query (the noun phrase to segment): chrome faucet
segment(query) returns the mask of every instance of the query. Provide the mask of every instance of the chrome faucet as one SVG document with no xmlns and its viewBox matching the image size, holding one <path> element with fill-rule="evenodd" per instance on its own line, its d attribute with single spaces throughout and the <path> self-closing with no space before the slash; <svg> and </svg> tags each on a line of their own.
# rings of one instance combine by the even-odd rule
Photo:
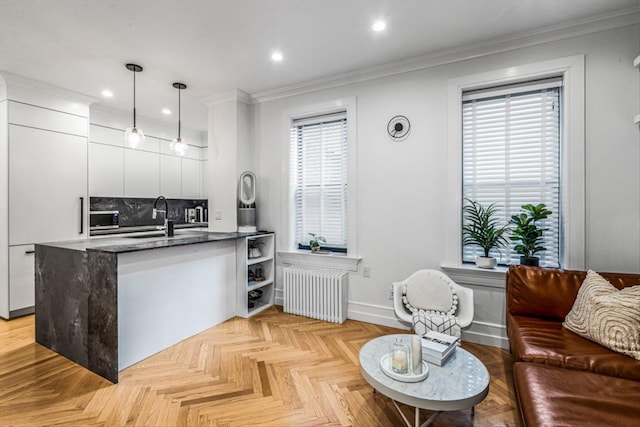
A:
<svg viewBox="0 0 640 427">
<path fill-rule="evenodd" d="M 152 215 L 152 219 L 157 219 L 157 213 L 160 212 L 164 214 L 164 224 L 163 228 L 166 236 L 173 236 L 173 227 L 169 225 L 168 214 L 169 209 L 168 208 L 168 201 L 164 196 L 160 196 L 155 199 Z M 164 210 L 157 209 L 159 201 L 164 201 Z"/>
</svg>

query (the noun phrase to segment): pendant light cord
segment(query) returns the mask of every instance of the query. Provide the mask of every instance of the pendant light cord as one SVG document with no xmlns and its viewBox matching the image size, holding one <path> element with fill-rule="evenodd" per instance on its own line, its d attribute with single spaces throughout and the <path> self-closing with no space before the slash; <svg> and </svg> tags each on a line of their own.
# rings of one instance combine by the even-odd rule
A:
<svg viewBox="0 0 640 427">
<path fill-rule="evenodd" d="M 181 92 L 182 88 L 178 90 L 179 94 L 179 113 L 178 130 L 178 139 L 181 139 Z"/>
<path fill-rule="evenodd" d="M 133 101 L 134 105 L 133 112 L 133 128 L 136 128 L 136 80 L 135 75 L 136 77 L 136 71 L 133 71 Z"/>
</svg>

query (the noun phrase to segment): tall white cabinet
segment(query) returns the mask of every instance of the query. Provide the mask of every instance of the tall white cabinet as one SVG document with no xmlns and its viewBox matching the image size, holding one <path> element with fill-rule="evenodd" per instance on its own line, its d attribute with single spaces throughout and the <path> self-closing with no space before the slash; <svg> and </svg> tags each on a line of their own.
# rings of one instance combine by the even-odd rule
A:
<svg viewBox="0 0 640 427">
<path fill-rule="evenodd" d="M 10 318 L 30 313 L 34 311 L 34 244 L 40 242 L 79 239 L 87 236 L 88 172 L 88 123 L 90 99 L 10 75 L 0 75 L 0 183 L 0 228 L 9 232 L 0 234 L 0 318 Z"/>
</svg>

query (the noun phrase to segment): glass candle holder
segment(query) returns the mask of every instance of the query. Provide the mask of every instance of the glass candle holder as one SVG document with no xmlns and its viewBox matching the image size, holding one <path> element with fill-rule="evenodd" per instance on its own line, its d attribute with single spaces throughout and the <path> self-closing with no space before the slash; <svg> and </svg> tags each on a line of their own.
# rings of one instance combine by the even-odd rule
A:
<svg viewBox="0 0 640 427">
<path fill-rule="evenodd" d="M 410 352 L 408 346 L 404 344 L 401 338 L 396 338 L 392 351 L 392 368 L 393 372 L 401 374 L 407 374 L 409 370 L 409 366 Z"/>
</svg>

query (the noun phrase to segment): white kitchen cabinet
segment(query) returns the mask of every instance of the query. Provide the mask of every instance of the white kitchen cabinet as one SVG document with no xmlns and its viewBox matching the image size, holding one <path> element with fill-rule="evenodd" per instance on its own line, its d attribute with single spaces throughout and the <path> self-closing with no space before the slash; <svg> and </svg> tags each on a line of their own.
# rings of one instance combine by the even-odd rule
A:
<svg viewBox="0 0 640 427">
<path fill-rule="evenodd" d="M 182 198 L 200 198 L 200 183 L 201 179 L 200 168 L 200 161 L 186 158 L 182 158 L 182 169 L 181 192 Z"/>
<path fill-rule="evenodd" d="M 86 227 L 83 216 L 86 212 L 87 198 L 87 138 L 84 137 L 9 124 L 9 246 L 41 242 L 82 238 Z"/>
<path fill-rule="evenodd" d="M 159 154 L 131 149 L 124 149 L 124 179 L 125 197 L 144 197 L 148 198 L 155 197 L 160 194 L 159 176 L 160 172 L 159 170 L 160 166 Z"/>
<path fill-rule="evenodd" d="M 13 246 L 9 248 L 9 280 L 10 284 L 9 291 L 9 310 L 13 312 L 18 310 L 29 309 L 35 305 L 34 294 L 35 285 L 34 264 L 35 253 L 33 245 L 23 245 L 19 246 Z"/>
<path fill-rule="evenodd" d="M 204 160 L 206 161 L 201 162 L 201 177 L 202 181 L 201 188 L 201 193 L 200 197 L 206 199 L 208 199 L 208 161 Z"/>
<path fill-rule="evenodd" d="M 247 237 L 236 241 L 236 259 L 237 267 L 236 276 L 237 280 L 236 303 L 236 315 L 242 317 L 249 317 L 260 312 L 274 304 L 274 278 L 275 274 L 274 255 L 275 235 L 271 233 Z M 255 248 L 260 252 L 251 252 L 249 248 Z M 255 295 L 261 295 L 255 299 Z"/>
<path fill-rule="evenodd" d="M 168 198 L 181 198 L 181 173 L 182 175 L 181 158 L 174 156 L 160 155 L 160 194 Z"/>
<path fill-rule="evenodd" d="M 124 152 L 123 148 L 104 144 L 90 143 L 89 148 L 89 194 L 92 196 L 115 197 L 124 197 Z"/>
<path fill-rule="evenodd" d="M 23 126 L 49 130 L 55 132 L 66 133 L 79 136 L 87 136 L 87 118 L 76 115 L 39 107 L 19 102 L 10 102 L 9 113 L 9 123 Z"/>
<path fill-rule="evenodd" d="M 91 124 L 90 127 L 90 142 L 111 145 L 121 147 L 123 147 L 124 143 L 123 132 L 117 129 Z"/>
</svg>

